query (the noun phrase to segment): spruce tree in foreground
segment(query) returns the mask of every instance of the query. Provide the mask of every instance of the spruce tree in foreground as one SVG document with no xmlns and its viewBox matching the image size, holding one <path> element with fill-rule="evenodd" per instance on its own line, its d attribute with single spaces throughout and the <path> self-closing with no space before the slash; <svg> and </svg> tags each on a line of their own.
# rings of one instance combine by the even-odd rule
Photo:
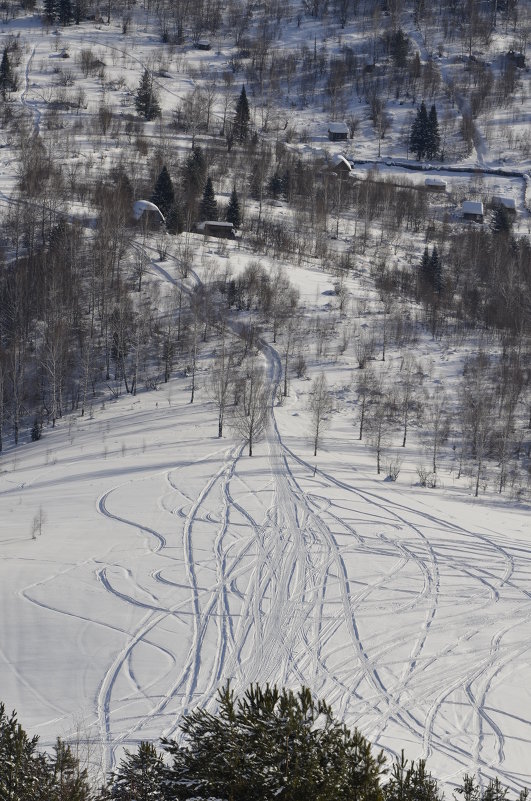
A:
<svg viewBox="0 0 531 801">
<path fill-rule="evenodd" d="M 168 739 L 162 742 L 173 760 L 168 772 L 167 785 L 170 796 L 180 800 L 212 797 L 238 801 L 274 801 L 279 798 L 300 801 L 333 799 L 337 801 L 381 801 L 382 797 L 379 781 L 385 760 L 383 754 L 373 755 L 369 744 L 358 731 L 351 732 L 334 718 L 331 708 L 323 701 L 315 700 L 307 687 L 295 692 L 267 685 L 263 688 L 253 684 L 239 700 L 228 686 L 219 693 L 219 708 L 216 716 L 202 709 L 185 716 L 181 729 L 185 737 L 184 745 Z"/>
<path fill-rule="evenodd" d="M 119 801 L 161 801 L 165 798 L 164 791 L 164 764 L 161 756 L 156 750 L 152 743 L 143 740 L 140 744 L 136 753 L 131 753 L 126 749 L 116 774 L 111 778 L 110 798 Z"/>
<path fill-rule="evenodd" d="M 151 198 L 151 202 L 157 206 L 165 217 L 167 217 L 174 201 L 175 195 L 172 181 L 166 166 L 163 166 L 161 171 L 157 179 Z"/>
<path fill-rule="evenodd" d="M 227 208 L 226 215 L 226 221 L 232 223 L 233 227 L 237 229 L 241 226 L 241 215 L 240 206 L 237 194 L 235 187 L 234 187 L 231 194 Z"/>
<path fill-rule="evenodd" d="M 152 120 L 159 116 L 161 111 L 157 96 L 153 86 L 152 77 L 148 69 L 145 69 L 142 76 L 136 93 L 135 102 L 135 106 L 138 114 L 148 121 Z"/>
<path fill-rule="evenodd" d="M 200 203 L 200 208 L 199 212 L 201 221 L 216 221 L 218 218 L 218 210 L 211 178 L 208 176 L 205 186 L 202 199 Z"/>
</svg>

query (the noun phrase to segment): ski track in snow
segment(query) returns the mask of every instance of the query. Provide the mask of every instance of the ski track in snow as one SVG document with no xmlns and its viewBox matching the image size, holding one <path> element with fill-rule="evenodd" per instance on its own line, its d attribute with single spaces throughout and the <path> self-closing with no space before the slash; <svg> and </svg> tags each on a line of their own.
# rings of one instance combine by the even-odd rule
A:
<svg viewBox="0 0 531 801">
<path fill-rule="evenodd" d="M 379 746 L 394 754 L 400 737 L 416 745 L 418 755 L 438 758 L 450 781 L 463 768 L 485 781 L 495 773 L 515 788 L 523 787 L 522 776 L 505 767 L 508 744 L 491 697 L 501 673 L 529 652 L 530 597 L 522 578 L 529 565 L 526 552 L 501 546 L 496 532 L 472 531 L 406 502 L 408 497 L 390 489 L 385 497 L 312 465 L 289 447 L 282 437 L 275 418 L 273 400 L 281 374 L 280 357 L 271 345 L 261 342 L 271 384 L 271 412 L 265 438 L 268 466 L 251 485 L 247 471 L 257 462 L 243 457 L 243 446 L 224 447 L 206 456 L 218 459 L 219 465 L 202 485 L 188 481 L 186 469 L 202 460 L 110 487 L 96 502 L 100 515 L 132 531 L 134 552 L 109 550 L 105 557 L 70 568 L 88 571 L 121 614 L 120 623 L 92 621 L 117 632 L 118 646 L 99 686 L 94 709 L 107 752 L 107 768 L 114 768 L 122 750 L 145 739 L 176 735 L 181 717 L 197 705 L 208 706 L 229 678 L 237 693 L 255 681 L 309 686 Z M 90 616 L 46 605 L 39 590 L 43 582 L 24 589 L 23 598 L 52 612 L 90 621 Z M 151 481 L 143 490 L 142 520 L 136 519 L 134 500 L 139 481 Z M 175 283 L 168 271 L 156 266 L 161 277 Z"/>
</svg>

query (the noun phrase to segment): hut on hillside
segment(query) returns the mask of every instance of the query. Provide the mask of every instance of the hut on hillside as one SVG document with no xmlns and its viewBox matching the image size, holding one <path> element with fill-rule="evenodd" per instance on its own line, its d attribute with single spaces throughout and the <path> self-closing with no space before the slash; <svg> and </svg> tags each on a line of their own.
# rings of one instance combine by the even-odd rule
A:
<svg viewBox="0 0 531 801">
<path fill-rule="evenodd" d="M 484 212 L 483 203 L 479 201 L 473 201 L 467 200 L 462 203 L 461 212 L 464 220 L 483 223 L 484 219 Z"/>
</svg>

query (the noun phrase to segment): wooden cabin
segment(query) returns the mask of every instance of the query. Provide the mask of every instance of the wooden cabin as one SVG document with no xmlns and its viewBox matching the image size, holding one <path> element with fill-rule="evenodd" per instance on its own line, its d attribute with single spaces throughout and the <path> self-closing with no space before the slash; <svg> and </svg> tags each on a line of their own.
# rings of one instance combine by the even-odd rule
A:
<svg viewBox="0 0 531 801">
<path fill-rule="evenodd" d="M 349 128 L 345 122 L 331 122 L 328 126 L 328 137 L 330 141 L 342 141 L 348 139 L 349 132 Z"/>
<path fill-rule="evenodd" d="M 479 201 L 463 201 L 461 209 L 463 220 L 483 223 L 484 219 L 484 212 L 483 203 Z"/>
<path fill-rule="evenodd" d="M 229 239 L 235 239 L 236 232 L 232 223 L 224 221 L 205 221 L 197 224 L 196 228 L 197 232 L 202 233 L 206 236 L 210 236 Z"/>
</svg>

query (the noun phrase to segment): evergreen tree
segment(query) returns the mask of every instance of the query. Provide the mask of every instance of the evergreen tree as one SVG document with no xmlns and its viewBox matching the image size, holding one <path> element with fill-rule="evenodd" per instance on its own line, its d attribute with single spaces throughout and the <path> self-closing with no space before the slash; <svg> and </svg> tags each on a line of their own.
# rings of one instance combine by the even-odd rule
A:
<svg viewBox="0 0 531 801">
<path fill-rule="evenodd" d="M 421 260 L 420 267 L 420 274 L 422 282 L 426 284 L 430 284 L 430 259 L 428 247 L 426 246 Z"/>
<path fill-rule="evenodd" d="M 179 234 L 184 230 L 185 226 L 183 211 L 180 203 L 174 202 L 170 208 L 166 217 L 166 229 L 168 233 L 174 235 Z"/>
<path fill-rule="evenodd" d="M 62 26 L 68 26 L 72 20 L 73 16 L 71 0 L 58 0 L 57 10 L 59 21 Z"/>
<path fill-rule="evenodd" d="M 2 58 L 0 64 L 0 93 L 5 101 L 7 94 L 16 88 L 16 80 L 12 72 L 7 47 L 3 51 Z"/>
<path fill-rule="evenodd" d="M 226 218 L 227 222 L 231 222 L 234 228 L 238 229 L 241 225 L 241 215 L 240 206 L 235 186 L 232 191 L 227 208 L 226 214 Z"/>
<path fill-rule="evenodd" d="M 208 176 L 205 186 L 202 199 L 200 203 L 199 215 L 201 221 L 214 221 L 218 219 L 218 210 L 211 178 Z"/>
<path fill-rule="evenodd" d="M 54 747 L 54 754 L 49 760 L 49 766 L 51 785 L 48 796 L 48 801 L 89 801 L 91 796 L 86 769 L 80 769 L 79 762 L 68 745 L 58 738 Z"/>
<path fill-rule="evenodd" d="M 44 0 L 43 2 L 44 16 L 47 23 L 51 24 L 55 21 L 57 14 L 57 0 Z"/>
<path fill-rule="evenodd" d="M 185 742 L 162 741 L 173 760 L 167 775 L 167 785 L 170 796 L 180 800 L 213 797 L 229 799 L 233 801 L 273 801 L 280 797 L 290 801 L 307 801 L 311 799 L 333 799 L 337 801 L 383 801 L 379 781 L 385 759 L 383 755 L 373 756 L 368 742 L 357 732 L 352 733 L 335 719 L 330 708 L 324 701 L 315 701 L 307 687 L 296 693 L 267 685 L 265 689 L 254 684 L 238 701 L 228 686 L 219 694 L 219 707 L 216 716 L 201 708 L 185 717 L 182 726 Z"/>
<path fill-rule="evenodd" d="M 495 233 L 506 234 L 510 234 L 512 229 L 512 220 L 508 211 L 503 205 L 500 205 L 495 209 L 492 224 L 492 229 Z"/>
<path fill-rule="evenodd" d="M 426 132 L 426 148 L 425 152 L 428 159 L 434 159 L 439 155 L 440 149 L 440 137 L 437 114 L 435 104 L 432 104 L 428 117 Z"/>
<path fill-rule="evenodd" d="M 110 798 L 119 801 L 164 801 L 164 764 L 161 756 L 156 750 L 152 743 L 144 741 L 140 743 L 136 753 L 131 753 L 126 750 L 116 774 L 111 777 L 110 784 Z"/>
<path fill-rule="evenodd" d="M 426 154 L 428 139 L 428 115 L 424 101 L 422 101 L 411 129 L 410 138 L 410 148 L 416 155 L 418 160 L 423 159 Z"/>
<path fill-rule="evenodd" d="M 431 285 L 435 292 L 440 293 L 442 289 L 442 264 L 436 247 L 434 245 L 429 263 L 429 277 Z"/>
<path fill-rule="evenodd" d="M 166 218 L 173 204 L 175 195 L 172 181 L 166 166 L 163 166 L 155 184 L 151 200 L 160 210 Z"/>
<path fill-rule="evenodd" d="M 278 172 L 279 171 L 275 171 L 271 177 L 268 183 L 268 190 L 272 197 L 276 199 L 279 198 L 282 192 L 283 186 L 282 178 Z"/>
<path fill-rule="evenodd" d="M 234 121 L 232 131 L 234 139 L 240 142 L 246 141 L 249 134 L 249 130 L 250 114 L 248 101 L 246 93 L 245 86 L 243 86 L 236 105 Z"/>
<path fill-rule="evenodd" d="M 436 247 L 434 246 L 430 257 L 428 247 L 425 248 L 420 267 L 420 271 L 422 282 L 425 288 L 432 290 L 438 293 L 441 292 L 443 283 L 442 278 L 442 264 Z"/>
<path fill-rule="evenodd" d="M 135 100 L 135 106 L 138 113 L 146 120 L 152 120 L 160 115 L 160 107 L 156 93 L 153 88 L 153 84 L 152 77 L 148 69 L 145 69 L 141 78 L 140 83 L 137 89 Z"/>
<path fill-rule="evenodd" d="M 403 68 L 407 66 L 407 62 L 410 46 L 409 38 L 400 27 L 396 32 L 392 33 L 389 40 L 389 48 L 396 67 Z"/>
</svg>

